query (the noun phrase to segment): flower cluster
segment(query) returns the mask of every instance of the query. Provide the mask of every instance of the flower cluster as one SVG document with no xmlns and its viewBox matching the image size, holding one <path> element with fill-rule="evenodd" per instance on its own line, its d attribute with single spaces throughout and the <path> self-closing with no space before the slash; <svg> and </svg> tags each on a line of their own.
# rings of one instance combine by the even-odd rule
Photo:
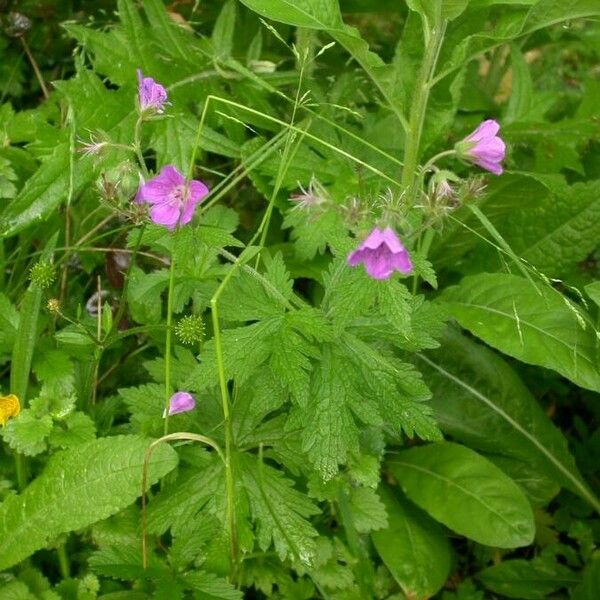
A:
<svg viewBox="0 0 600 600">
<path fill-rule="evenodd" d="M 426 164 L 435 172 L 429 183 L 429 194 L 428 198 L 430 211 L 433 215 L 443 215 L 445 211 L 455 209 L 459 204 L 459 196 L 473 195 L 473 190 L 451 171 L 443 171 L 433 166 L 437 159 L 450 154 L 454 154 L 463 160 L 476 165 L 496 175 L 502 175 L 506 149 L 504 141 L 499 137 L 500 126 L 495 120 L 485 120 L 471 134 L 456 144 L 454 150 L 445 151 Z M 352 267 L 363 264 L 367 274 L 377 280 L 387 280 L 396 272 L 406 275 L 413 274 L 413 263 L 409 253 L 392 227 L 388 225 L 384 228 L 375 227 L 356 249 L 348 255 L 347 262 Z M 316 194 L 312 181 L 308 190 L 301 189 L 302 193 L 291 197 L 296 206 L 309 210 L 321 204 L 322 193 Z M 382 221 L 387 222 L 394 218 L 394 214 L 386 215 L 384 211 Z M 477 180 L 477 188 L 482 185 Z"/>
</svg>

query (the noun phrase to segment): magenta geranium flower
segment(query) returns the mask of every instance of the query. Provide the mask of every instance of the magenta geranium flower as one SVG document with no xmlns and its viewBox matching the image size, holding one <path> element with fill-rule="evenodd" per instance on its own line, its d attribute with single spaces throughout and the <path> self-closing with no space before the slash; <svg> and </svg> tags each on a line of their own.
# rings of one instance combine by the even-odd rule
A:
<svg viewBox="0 0 600 600">
<path fill-rule="evenodd" d="M 139 103 L 141 111 L 152 110 L 160 114 L 164 112 L 164 106 L 167 101 L 167 93 L 165 88 L 150 77 L 144 77 L 141 70 L 137 69 L 137 75 L 139 84 L 138 87 Z"/>
<path fill-rule="evenodd" d="M 413 267 L 409 254 L 392 228 L 388 227 L 384 229 L 374 228 L 367 238 L 361 243 L 359 247 L 348 256 L 348 263 L 351 267 L 363 263 L 366 271 L 371 277 L 380 280 L 388 279 L 396 271 L 406 274 L 412 273 Z"/>
<path fill-rule="evenodd" d="M 457 144 L 457 152 L 461 157 L 471 161 L 483 168 L 497 175 L 501 175 L 503 171 L 502 162 L 505 158 L 506 148 L 504 141 L 497 135 L 500 129 L 499 123 L 494 120 L 486 120 L 480 124 L 476 130 L 462 141 Z"/>
<path fill-rule="evenodd" d="M 164 166 L 159 174 L 141 186 L 136 196 L 135 200 L 140 203 L 146 203 L 150 205 L 150 218 L 155 223 L 173 229 L 178 225 L 183 225 L 191 222 L 196 206 L 210 192 L 203 182 L 197 180 L 187 181 L 183 175 L 172 165 Z"/>
<path fill-rule="evenodd" d="M 168 413 L 169 416 L 176 414 L 193 410 L 195 408 L 196 404 L 194 397 L 189 392 L 177 392 L 170 397 Z"/>
</svg>

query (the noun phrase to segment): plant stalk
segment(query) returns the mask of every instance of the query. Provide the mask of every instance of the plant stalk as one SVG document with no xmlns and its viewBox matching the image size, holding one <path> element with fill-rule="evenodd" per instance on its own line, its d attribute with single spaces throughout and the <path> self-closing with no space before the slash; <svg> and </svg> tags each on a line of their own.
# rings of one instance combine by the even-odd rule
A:
<svg viewBox="0 0 600 600">
<path fill-rule="evenodd" d="M 404 157 L 404 168 L 402 174 L 402 187 L 404 188 L 409 206 L 413 204 L 417 193 L 418 171 L 418 163 L 420 155 L 421 139 L 433 77 L 446 29 L 446 21 L 439 21 L 431 30 L 422 65 L 419 74 L 411 108 L 408 132 Z"/>
</svg>

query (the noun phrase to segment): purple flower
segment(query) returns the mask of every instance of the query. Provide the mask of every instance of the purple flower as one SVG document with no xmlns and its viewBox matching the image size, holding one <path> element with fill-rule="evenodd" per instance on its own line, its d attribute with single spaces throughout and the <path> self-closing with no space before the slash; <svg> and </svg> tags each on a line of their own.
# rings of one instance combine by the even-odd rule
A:
<svg viewBox="0 0 600 600">
<path fill-rule="evenodd" d="M 139 102 L 140 108 L 142 112 L 149 110 L 153 110 L 160 114 L 164 112 L 164 106 L 167 101 L 167 92 L 163 86 L 150 77 L 144 77 L 141 70 L 137 68 Z"/>
<path fill-rule="evenodd" d="M 483 168 L 497 175 L 501 175 L 503 171 L 502 162 L 505 157 L 505 153 L 506 149 L 504 141 L 497 135 L 500 129 L 500 125 L 494 120 L 486 120 L 480 124 L 478 128 L 461 142 L 457 143 L 457 150 L 459 155 L 473 162 Z"/>
<path fill-rule="evenodd" d="M 375 228 L 356 250 L 348 256 L 348 265 L 353 266 L 363 263 L 368 274 L 372 277 L 379 280 L 388 279 L 395 270 L 405 274 L 412 274 L 413 266 L 408 252 L 400 241 L 397 235 L 389 226 L 384 229 Z"/>
<path fill-rule="evenodd" d="M 208 194 L 209 190 L 203 182 L 197 180 L 187 181 L 181 173 L 171 164 L 163 167 L 159 174 L 141 186 L 135 198 L 136 202 L 151 204 L 150 217 L 153 222 L 159 225 L 163 225 L 169 229 L 173 229 L 178 225 L 184 225 L 191 221 L 197 204 Z"/>
<path fill-rule="evenodd" d="M 177 392 L 170 397 L 168 413 L 169 416 L 176 414 L 193 410 L 195 408 L 196 404 L 194 397 L 187 392 Z"/>
</svg>

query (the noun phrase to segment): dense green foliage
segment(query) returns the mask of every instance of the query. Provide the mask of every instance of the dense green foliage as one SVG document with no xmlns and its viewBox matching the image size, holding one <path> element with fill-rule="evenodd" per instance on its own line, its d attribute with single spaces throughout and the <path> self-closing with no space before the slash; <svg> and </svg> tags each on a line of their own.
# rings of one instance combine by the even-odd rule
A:
<svg viewBox="0 0 600 600">
<path fill-rule="evenodd" d="M 0 1 L 0 424 L 0 600 L 197 599 L 454 600 L 565 598 L 596 600 L 600 586 L 600 267 L 600 3 L 595 0 L 211 0 L 166 3 L 161 0 Z M 170 230 L 149 217 L 137 191 L 169 164 L 211 189 L 189 222 Z M 411 257 L 413 272 L 378 280 L 347 260 L 374 227 L 394 226 Z M 499 177 L 475 165 L 460 142 L 488 118 L 498 122 L 508 151 Z M 144 111 L 136 70 L 165 86 L 169 103 Z M 196 408 L 169 415 L 170 397 L 179 390 L 192 393 Z"/>
</svg>

